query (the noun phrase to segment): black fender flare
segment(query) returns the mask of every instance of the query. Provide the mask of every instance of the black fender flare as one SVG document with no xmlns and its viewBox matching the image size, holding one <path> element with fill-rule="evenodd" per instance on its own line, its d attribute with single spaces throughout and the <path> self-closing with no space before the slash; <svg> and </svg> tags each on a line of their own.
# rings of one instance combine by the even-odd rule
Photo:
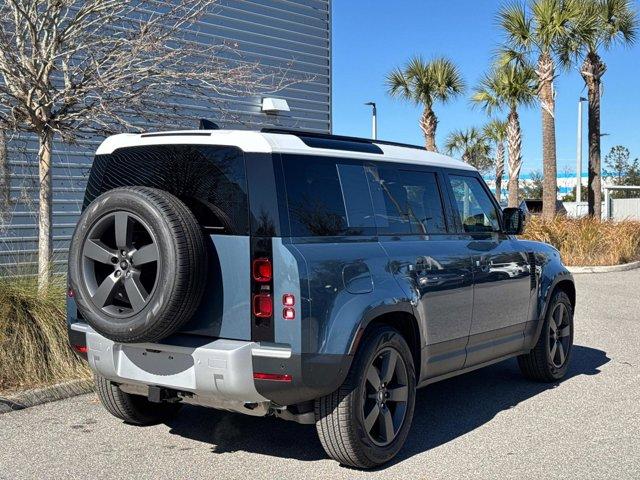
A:
<svg viewBox="0 0 640 480">
<path fill-rule="evenodd" d="M 532 348 L 535 346 L 539 339 L 548 310 L 549 304 L 553 294 L 560 283 L 567 281 L 571 282 L 574 286 L 574 292 L 575 290 L 575 283 L 571 274 L 568 270 L 561 270 L 553 278 L 551 282 L 544 287 L 545 290 L 543 294 L 538 296 L 536 300 L 538 304 L 538 311 L 541 312 L 537 319 L 537 323 L 535 333 L 532 338 L 532 344 L 528 347 Z"/>
<path fill-rule="evenodd" d="M 417 319 L 415 309 L 411 303 L 407 300 L 399 302 L 380 305 L 367 311 L 357 326 L 355 333 L 352 338 L 348 353 L 350 355 L 354 355 L 362 339 L 364 333 L 370 324 L 381 316 L 396 313 L 406 313 Z M 420 322 L 416 321 L 417 330 L 420 336 L 419 340 L 422 345 L 424 336 L 421 327 Z"/>
</svg>

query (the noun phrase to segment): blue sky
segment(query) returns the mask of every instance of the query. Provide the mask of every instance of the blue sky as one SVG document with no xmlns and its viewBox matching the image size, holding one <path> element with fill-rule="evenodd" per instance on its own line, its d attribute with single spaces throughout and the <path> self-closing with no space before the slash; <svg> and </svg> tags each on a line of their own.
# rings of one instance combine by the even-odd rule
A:
<svg viewBox="0 0 640 480">
<path fill-rule="evenodd" d="M 449 131 L 455 129 L 482 125 L 487 119 L 484 113 L 470 106 L 469 93 L 489 65 L 491 57 L 501 37 L 495 22 L 495 15 L 501 2 L 492 0 L 333 0 L 333 129 L 335 134 L 370 136 L 370 108 L 362 104 L 368 101 L 377 101 L 379 116 L 379 138 L 423 145 L 423 139 L 417 123 L 420 109 L 408 103 L 390 98 L 386 93 L 384 79 L 387 72 L 416 53 L 428 58 L 439 55 L 450 57 L 460 67 L 468 86 L 467 95 L 451 103 L 434 106 L 439 119 L 437 141 L 440 146 Z M 640 41 L 631 47 L 616 47 L 602 56 L 608 67 L 604 80 L 604 94 L 602 100 L 602 132 L 611 134 L 602 138 L 603 158 L 612 146 L 621 144 L 630 148 L 633 158 L 640 157 Z M 557 99 L 556 112 L 558 171 L 575 171 L 577 115 L 577 98 L 585 94 L 583 81 L 575 67 L 571 71 L 562 72 L 556 83 Z M 541 169 L 541 135 L 539 106 L 520 111 L 523 130 L 523 172 Z M 583 171 L 586 171 L 586 138 L 583 150 Z M 586 135 L 586 107 L 584 125 Z"/>
</svg>

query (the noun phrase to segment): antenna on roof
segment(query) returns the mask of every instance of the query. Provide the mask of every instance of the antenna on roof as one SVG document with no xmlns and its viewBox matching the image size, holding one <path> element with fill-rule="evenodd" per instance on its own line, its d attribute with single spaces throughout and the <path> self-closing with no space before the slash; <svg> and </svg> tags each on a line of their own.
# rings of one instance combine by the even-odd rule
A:
<svg viewBox="0 0 640 480">
<path fill-rule="evenodd" d="M 201 130 L 217 130 L 221 128 L 215 123 L 209 120 L 205 119 L 200 119 L 199 128 Z"/>
</svg>

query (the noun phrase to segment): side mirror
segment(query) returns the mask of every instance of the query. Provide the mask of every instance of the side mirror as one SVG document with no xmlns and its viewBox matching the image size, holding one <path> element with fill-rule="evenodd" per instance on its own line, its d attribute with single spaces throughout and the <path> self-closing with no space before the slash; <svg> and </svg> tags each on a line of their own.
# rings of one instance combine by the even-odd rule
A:
<svg viewBox="0 0 640 480">
<path fill-rule="evenodd" d="M 508 207 L 503 210 L 503 219 L 504 223 L 505 233 L 512 235 L 519 235 L 523 232 L 525 224 L 525 214 L 520 208 Z"/>
</svg>

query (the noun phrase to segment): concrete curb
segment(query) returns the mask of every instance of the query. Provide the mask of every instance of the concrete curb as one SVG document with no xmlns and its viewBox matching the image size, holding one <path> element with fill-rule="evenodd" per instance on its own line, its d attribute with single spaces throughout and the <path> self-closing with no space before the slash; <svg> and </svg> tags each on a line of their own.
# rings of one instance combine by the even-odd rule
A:
<svg viewBox="0 0 640 480">
<path fill-rule="evenodd" d="M 60 400 L 79 395 L 92 392 L 94 388 L 93 380 L 89 379 L 78 379 L 42 388 L 24 391 L 7 397 L 0 397 L 0 414 L 23 409 L 49 402 Z"/>
<path fill-rule="evenodd" d="M 567 268 L 570 272 L 574 274 L 597 273 L 605 273 L 625 271 L 631 270 L 635 269 L 640 268 L 640 261 L 636 261 L 628 263 L 619 265 L 605 266 L 590 266 L 568 267 Z"/>
</svg>

